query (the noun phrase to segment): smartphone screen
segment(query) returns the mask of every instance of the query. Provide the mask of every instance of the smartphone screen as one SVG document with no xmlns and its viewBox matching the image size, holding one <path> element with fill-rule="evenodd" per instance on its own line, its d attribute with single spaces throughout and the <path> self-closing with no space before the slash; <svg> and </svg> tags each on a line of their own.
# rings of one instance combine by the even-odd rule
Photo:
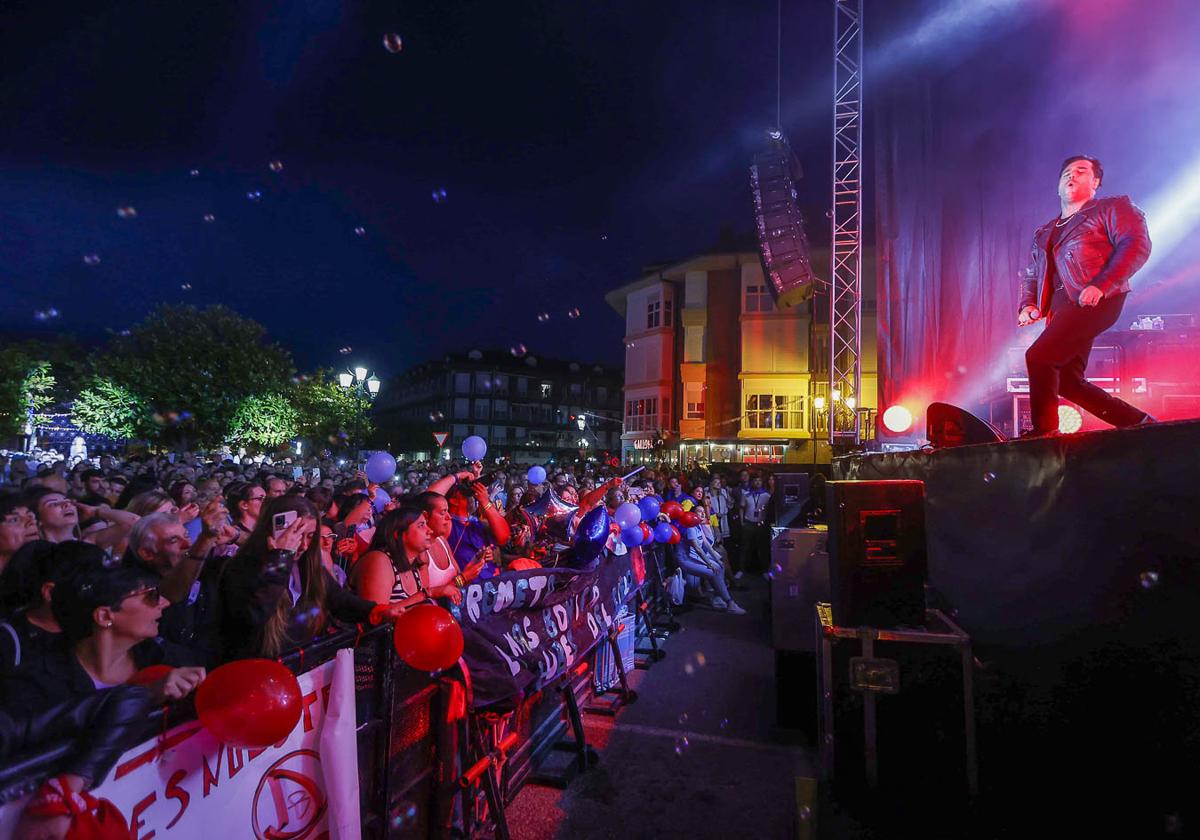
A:
<svg viewBox="0 0 1200 840">
<path fill-rule="evenodd" d="M 303 469 L 298 466 L 292 468 L 292 475 L 294 481 L 300 479 L 303 473 Z"/>
<path fill-rule="evenodd" d="M 277 537 L 295 521 L 298 515 L 296 511 L 285 511 L 274 515 L 273 520 L 273 536 Z"/>
</svg>

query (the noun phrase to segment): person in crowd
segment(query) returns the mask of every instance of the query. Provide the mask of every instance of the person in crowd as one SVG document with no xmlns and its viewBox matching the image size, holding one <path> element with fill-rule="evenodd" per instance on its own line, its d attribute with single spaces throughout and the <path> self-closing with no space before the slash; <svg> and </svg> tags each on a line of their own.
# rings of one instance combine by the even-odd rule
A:
<svg viewBox="0 0 1200 840">
<path fill-rule="evenodd" d="M 0 711 L 0 763 L 44 745 L 72 742 L 70 751 L 58 766 L 56 775 L 47 780 L 34 795 L 19 817 L 12 836 L 17 840 L 60 840 L 69 836 L 73 821 L 68 807 L 57 807 L 68 796 L 76 808 L 91 808 L 85 793 L 105 780 L 120 757 L 141 739 L 147 716 L 154 705 L 153 693 L 145 686 L 119 686 L 24 715 L 13 716 Z"/>
<path fill-rule="evenodd" d="M 754 573 L 765 573 L 770 563 L 770 529 L 767 517 L 770 495 L 763 486 L 762 476 L 756 473 L 751 479 L 749 488 L 741 494 L 740 506 L 742 529 L 741 527 L 742 570 Z"/>
<path fill-rule="evenodd" d="M 469 485 L 458 483 L 453 485 L 445 496 L 452 521 L 448 541 L 456 563 L 460 569 L 469 567 L 486 545 L 498 547 L 507 543 L 511 535 L 508 522 L 488 497 L 486 488 L 477 481 Z M 473 495 L 479 516 L 471 515 L 470 504 Z M 486 567 L 480 574 L 484 577 L 491 577 Z"/>
<path fill-rule="evenodd" d="M 11 559 L 22 546 L 39 538 L 37 519 L 29 508 L 25 496 L 17 490 L 0 491 L 0 573 L 2 573 Z"/>
<path fill-rule="evenodd" d="M 226 488 L 226 506 L 232 518 L 232 523 L 239 530 L 238 544 L 242 545 L 255 528 L 266 496 L 265 491 L 260 487 L 249 482 L 235 481 Z"/>
<path fill-rule="evenodd" d="M 799 515 L 801 520 L 808 526 L 826 522 L 826 477 L 822 474 L 816 473 L 811 475 L 809 486 L 809 496 L 802 506 Z"/>
<path fill-rule="evenodd" d="M 0 590 L 4 623 L 0 628 L 0 678 L 43 651 L 48 643 L 61 632 L 51 610 L 51 596 L 55 581 L 69 572 L 78 552 L 73 548 L 80 543 L 70 542 L 55 544 L 36 539 L 20 548 L 0 578 Z"/>
<path fill-rule="evenodd" d="M 81 473 L 82 491 L 79 497 L 80 501 L 93 506 L 106 505 L 111 505 L 111 499 L 109 498 L 110 486 L 104 472 L 98 469 L 88 469 Z"/>
<path fill-rule="evenodd" d="M 220 577 L 220 609 L 224 660 L 257 657 L 275 658 L 332 630 L 334 620 L 346 624 L 374 624 L 393 619 L 399 614 L 339 586 L 323 564 L 319 539 L 314 539 L 318 527 L 317 512 L 305 498 L 284 495 L 264 504 L 254 528 L 237 554 L 224 564 Z M 296 514 L 291 523 L 279 529 L 274 526 L 275 515 Z"/>
<path fill-rule="evenodd" d="M 103 689 L 127 683 L 142 668 L 159 664 L 178 666 L 150 686 L 158 702 L 180 699 L 189 693 L 205 678 L 204 668 L 194 666 L 186 651 L 158 640 L 158 624 L 165 604 L 154 579 L 144 571 L 113 563 L 99 547 L 77 542 L 72 546 L 55 547 L 55 551 L 76 551 L 70 574 L 54 583 L 51 610 L 62 633 L 39 656 L 24 663 L 0 683 L 0 707 L 14 715 L 30 715 L 58 703 L 81 699 Z"/>
<path fill-rule="evenodd" d="M 270 475 L 261 482 L 267 499 L 276 498 L 285 494 L 288 488 L 288 481 L 279 475 Z"/>
<path fill-rule="evenodd" d="M 182 510 L 192 503 L 197 501 L 197 489 L 191 481 L 186 479 L 180 479 L 173 482 L 169 490 L 169 494 L 176 507 Z"/>
<path fill-rule="evenodd" d="M 218 498 L 210 501 L 201 517 L 202 529 L 194 545 L 178 517 L 168 513 L 153 513 L 142 518 L 132 529 L 125 558 L 127 564 L 143 567 L 158 578 L 160 590 L 170 604 L 164 608 L 160 626 L 160 635 L 167 640 L 192 650 L 209 668 L 217 664 L 220 644 L 217 576 L 222 565 L 217 550 L 234 542 L 238 531 L 227 522 L 226 510 Z"/>
<path fill-rule="evenodd" d="M 420 569 L 432 543 L 432 534 L 423 512 L 419 507 L 404 506 L 385 514 L 376 531 L 370 548 L 351 569 L 350 584 L 361 597 L 376 603 L 390 603 L 402 610 L 425 601 L 446 598 L 455 603 L 461 602 L 462 594 L 454 582 L 430 589 L 426 585 Z"/>
<path fill-rule="evenodd" d="M 714 520 L 714 541 L 719 545 L 725 545 L 731 537 L 729 518 L 730 508 L 730 498 L 728 490 L 723 486 L 722 476 L 715 473 L 710 478 L 707 496 L 707 505 L 710 515 Z"/>
<path fill-rule="evenodd" d="M 37 517 L 41 538 L 53 543 L 81 539 L 111 551 L 122 551 L 130 528 L 137 518 L 135 514 L 106 507 L 89 508 L 69 499 L 63 493 L 43 487 L 37 487 L 30 490 L 26 496 L 29 510 Z M 80 511 L 97 524 L 86 532 L 80 530 Z"/>
<path fill-rule="evenodd" d="M 452 532 L 453 519 L 450 515 L 447 500 L 439 493 L 427 491 L 412 497 L 411 504 L 421 509 L 429 529 L 431 538 L 430 547 L 422 558 L 420 566 L 423 583 L 428 590 L 453 583 L 460 589 L 480 575 L 485 565 L 495 560 L 495 552 L 492 546 L 485 547 L 466 568 L 460 568 L 447 540 Z"/>
<path fill-rule="evenodd" d="M 334 555 L 337 536 L 331 524 L 326 520 L 321 518 L 319 528 L 320 549 L 322 565 L 335 581 L 339 587 L 345 587 L 348 581 L 347 571 L 335 559 Z"/>
<path fill-rule="evenodd" d="M 720 556 L 705 539 L 699 527 L 684 528 L 683 537 L 674 547 L 676 564 L 687 574 L 693 575 L 709 585 L 716 594 L 709 602 L 713 607 L 736 615 L 744 615 L 745 611 L 734 600 L 726 584 L 725 568 Z"/>
<path fill-rule="evenodd" d="M 668 478 L 667 486 L 664 497 L 667 502 L 673 501 L 681 504 L 689 497 L 682 487 L 680 477 L 673 475 Z"/>
</svg>

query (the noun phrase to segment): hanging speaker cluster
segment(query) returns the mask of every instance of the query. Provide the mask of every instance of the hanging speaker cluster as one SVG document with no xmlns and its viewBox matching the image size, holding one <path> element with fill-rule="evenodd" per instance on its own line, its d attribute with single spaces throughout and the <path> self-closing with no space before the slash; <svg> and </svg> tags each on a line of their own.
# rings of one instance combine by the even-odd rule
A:
<svg viewBox="0 0 1200 840">
<path fill-rule="evenodd" d="M 754 157 L 750 173 L 756 220 L 765 277 L 778 307 L 789 307 L 808 299 L 813 295 L 817 281 L 812 269 L 802 216 L 798 208 L 795 181 L 802 177 L 802 171 L 787 142 L 779 131 L 771 131 L 768 148 Z"/>
</svg>

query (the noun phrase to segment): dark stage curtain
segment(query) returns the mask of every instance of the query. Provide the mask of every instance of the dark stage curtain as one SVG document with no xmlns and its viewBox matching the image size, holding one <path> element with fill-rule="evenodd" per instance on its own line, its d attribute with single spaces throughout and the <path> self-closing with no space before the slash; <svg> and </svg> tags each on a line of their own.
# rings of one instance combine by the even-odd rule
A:
<svg viewBox="0 0 1200 840">
<path fill-rule="evenodd" d="M 1196 274 L 1200 253 L 1194 237 L 1179 236 L 1178 213 L 1171 208 L 1172 173 L 1199 162 L 1200 117 L 1191 88 L 1200 74 L 1200 10 L 1192 3 L 1074 3 L 1008 1 L 868 3 L 865 12 L 867 129 L 873 140 L 873 170 L 867 178 L 875 199 L 879 322 L 880 408 L 902 401 L 916 411 L 935 399 L 980 410 L 988 393 L 1001 392 L 1012 361 L 1023 371 L 1022 352 L 1041 327 L 1016 328 L 1018 272 L 1026 265 L 1033 229 L 1058 214 L 1057 176 L 1062 159 L 1082 152 L 1099 157 L 1107 169 L 1100 195 L 1128 194 L 1149 213 L 1156 260 L 1137 279 L 1120 328 L 1137 314 L 1139 297 L 1157 311 L 1199 311 L 1195 282 L 1178 287 L 1179 272 Z"/>
</svg>

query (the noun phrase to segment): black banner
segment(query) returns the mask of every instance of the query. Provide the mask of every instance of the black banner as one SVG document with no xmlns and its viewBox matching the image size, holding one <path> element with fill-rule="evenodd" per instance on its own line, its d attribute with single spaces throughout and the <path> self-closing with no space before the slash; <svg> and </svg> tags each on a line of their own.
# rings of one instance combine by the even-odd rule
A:
<svg viewBox="0 0 1200 840">
<path fill-rule="evenodd" d="M 622 556 L 609 556 L 591 570 L 545 569 L 505 573 L 490 579 L 474 582 L 465 588 L 463 601 L 452 610 L 461 625 L 465 640 L 464 658 L 470 671 L 474 707 L 480 708 L 504 701 L 513 701 L 564 674 L 579 663 L 606 634 L 617 613 L 637 586 L 631 562 L 632 552 Z"/>
</svg>

